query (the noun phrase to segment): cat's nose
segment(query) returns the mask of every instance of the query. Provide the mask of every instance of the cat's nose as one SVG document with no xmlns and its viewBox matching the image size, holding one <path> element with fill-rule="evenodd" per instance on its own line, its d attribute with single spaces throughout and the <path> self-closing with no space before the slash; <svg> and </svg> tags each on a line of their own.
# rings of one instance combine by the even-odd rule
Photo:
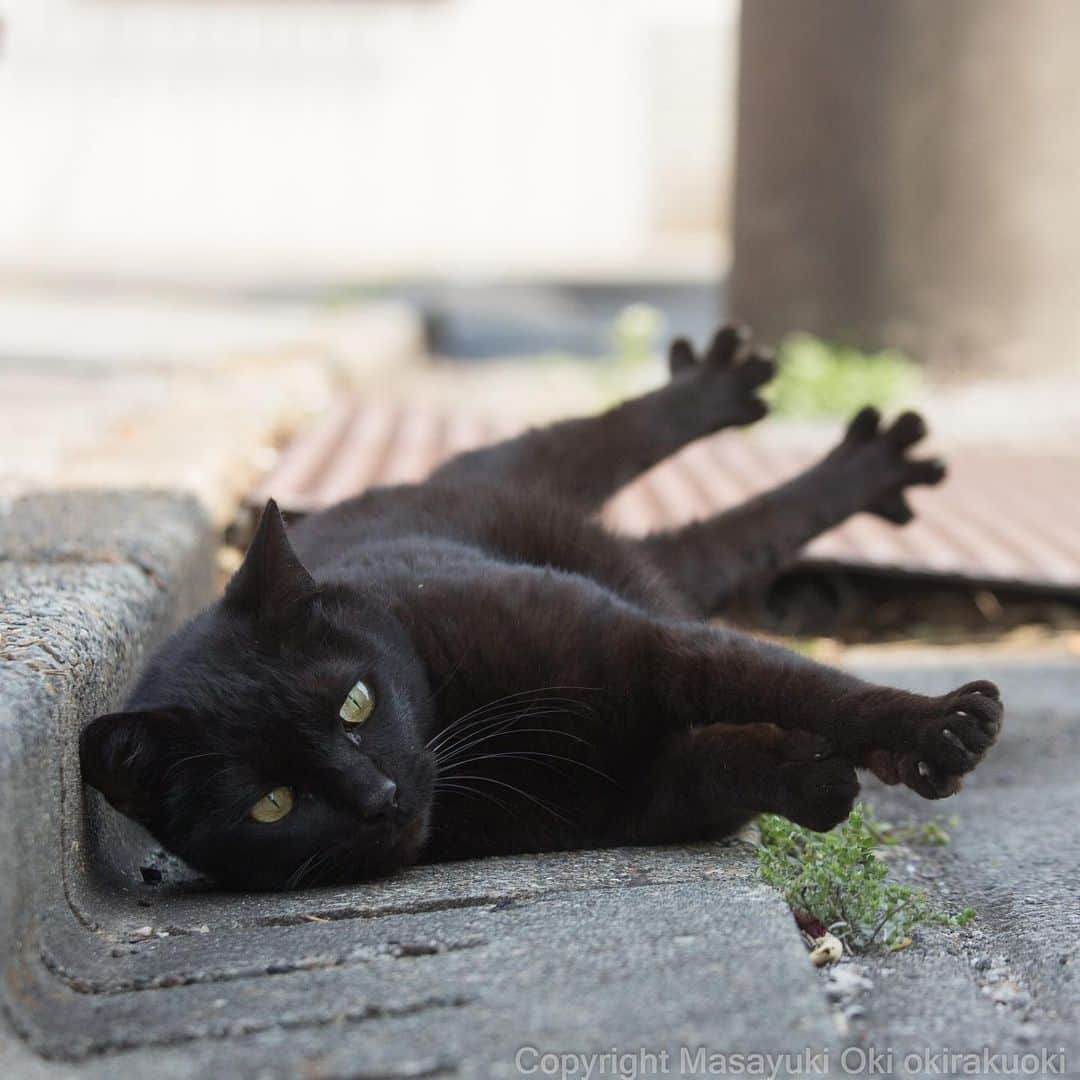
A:
<svg viewBox="0 0 1080 1080">
<path fill-rule="evenodd" d="M 362 797 L 361 810 L 366 818 L 380 818 L 390 816 L 397 805 L 397 786 L 395 782 L 385 775 L 381 775 L 365 787 Z"/>
</svg>

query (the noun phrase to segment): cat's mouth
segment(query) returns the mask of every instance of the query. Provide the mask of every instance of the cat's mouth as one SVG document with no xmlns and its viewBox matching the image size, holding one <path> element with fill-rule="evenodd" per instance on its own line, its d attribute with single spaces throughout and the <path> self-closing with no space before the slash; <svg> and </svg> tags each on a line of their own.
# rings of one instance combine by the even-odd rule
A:
<svg viewBox="0 0 1080 1080">
<path fill-rule="evenodd" d="M 402 841 L 410 845 L 421 842 L 426 831 L 426 816 L 422 813 L 417 813 L 405 825 L 402 830 Z"/>
<path fill-rule="evenodd" d="M 369 836 L 364 842 L 340 848 L 333 858 L 289 882 L 288 889 L 369 880 L 387 875 L 416 863 L 427 839 L 427 813 L 422 809 L 399 826 L 388 825 L 379 837 Z"/>
<path fill-rule="evenodd" d="M 395 846 L 407 863 L 415 862 L 418 857 L 427 837 L 427 814 L 423 811 L 417 811 L 402 827 Z"/>
</svg>

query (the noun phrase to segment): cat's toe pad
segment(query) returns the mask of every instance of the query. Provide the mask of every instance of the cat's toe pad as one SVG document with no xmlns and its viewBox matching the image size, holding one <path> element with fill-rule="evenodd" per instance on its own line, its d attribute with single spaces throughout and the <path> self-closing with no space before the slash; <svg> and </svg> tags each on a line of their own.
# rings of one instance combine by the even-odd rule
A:
<svg viewBox="0 0 1080 1080">
<path fill-rule="evenodd" d="M 915 516 L 904 492 L 910 486 L 939 484 L 946 474 L 945 465 L 937 458 L 912 458 L 907 453 L 927 435 L 927 425 L 919 413 L 905 412 L 890 426 L 883 425 L 880 412 L 867 406 L 851 421 L 843 439 L 828 458 L 844 478 L 838 481 L 867 493 L 864 509 L 896 524 L 905 524 Z"/>
<path fill-rule="evenodd" d="M 706 352 L 699 357 L 687 339 L 678 339 L 672 343 L 669 354 L 669 367 L 673 380 L 693 386 L 695 407 L 708 406 L 713 414 L 713 426 L 744 425 L 760 419 L 768 412 L 766 404 L 755 392 L 776 374 L 776 365 L 769 350 L 750 346 L 750 332 L 741 326 L 727 325 L 717 332 Z"/>
</svg>

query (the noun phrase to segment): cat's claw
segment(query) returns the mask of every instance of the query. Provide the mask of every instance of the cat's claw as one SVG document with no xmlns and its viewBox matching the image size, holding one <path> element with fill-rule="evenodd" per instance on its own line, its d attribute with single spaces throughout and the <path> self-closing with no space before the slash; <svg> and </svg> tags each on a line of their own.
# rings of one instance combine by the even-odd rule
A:
<svg viewBox="0 0 1080 1080">
<path fill-rule="evenodd" d="M 912 750 L 888 756 L 892 761 L 877 760 L 885 765 L 884 774 L 875 767 L 874 771 L 888 781 L 901 782 L 924 797 L 934 799 L 946 797 L 960 790 L 965 775 L 974 769 L 995 741 L 1001 728 L 1003 713 L 999 691 L 993 683 L 983 681 L 968 684 L 941 698 L 933 699 L 936 715 L 915 722 Z"/>
<path fill-rule="evenodd" d="M 770 350 L 750 345 L 750 332 L 744 327 L 729 324 L 720 329 L 703 355 L 699 356 L 686 338 L 679 338 L 672 342 L 669 352 L 669 369 L 673 380 L 689 384 L 693 379 L 695 392 L 716 409 L 716 426 L 737 426 L 753 423 L 766 415 L 768 408 L 756 391 L 775 376 L 776 366 Z"/>
</svg>

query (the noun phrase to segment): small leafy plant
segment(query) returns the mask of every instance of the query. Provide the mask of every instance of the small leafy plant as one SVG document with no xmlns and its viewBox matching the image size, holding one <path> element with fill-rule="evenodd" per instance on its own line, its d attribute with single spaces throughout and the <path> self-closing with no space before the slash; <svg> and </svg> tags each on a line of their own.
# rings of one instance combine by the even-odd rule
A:
<svg viewBox="0 0 1080 1080">
<path fill-rule="evenodd" d="M 922 382 L 921 369 L 901 352 L 891 349 L 867 353 L 848 347 L 828 343 L 806 334 L 793 334 L 784 340 L 779 351 L 779 369 L 776 379 L 763 391 L 775 415 L 803 419 L 851 415 L 866 404 L 885 410 L 910 404 L 918 397 Z"/>
<path fill-rule="evenodd" d="M 952 917 L 935 909 L 926 891 L 888 880 L 890 868 L 874 851 L 879 845 L 918 841 L 939 844 L 949 839 L 939 825 L 924 836 L 920 826 L 901 831 L 876 820 L 868 806 L 858 805 L 844 824 L 824 834 L 811 832 L 775 815 L 764 815 L 758 822 L 762 842 L 757 853 L 763 879 L 780 891 L 793 911 L 821 922 L 853 952 L 866 951 L 880 942 L 893 951 L 910 945 L 912 932 L 922 924 L 965 926 L 976 916 L 972 908 Z"/>
</svg>

